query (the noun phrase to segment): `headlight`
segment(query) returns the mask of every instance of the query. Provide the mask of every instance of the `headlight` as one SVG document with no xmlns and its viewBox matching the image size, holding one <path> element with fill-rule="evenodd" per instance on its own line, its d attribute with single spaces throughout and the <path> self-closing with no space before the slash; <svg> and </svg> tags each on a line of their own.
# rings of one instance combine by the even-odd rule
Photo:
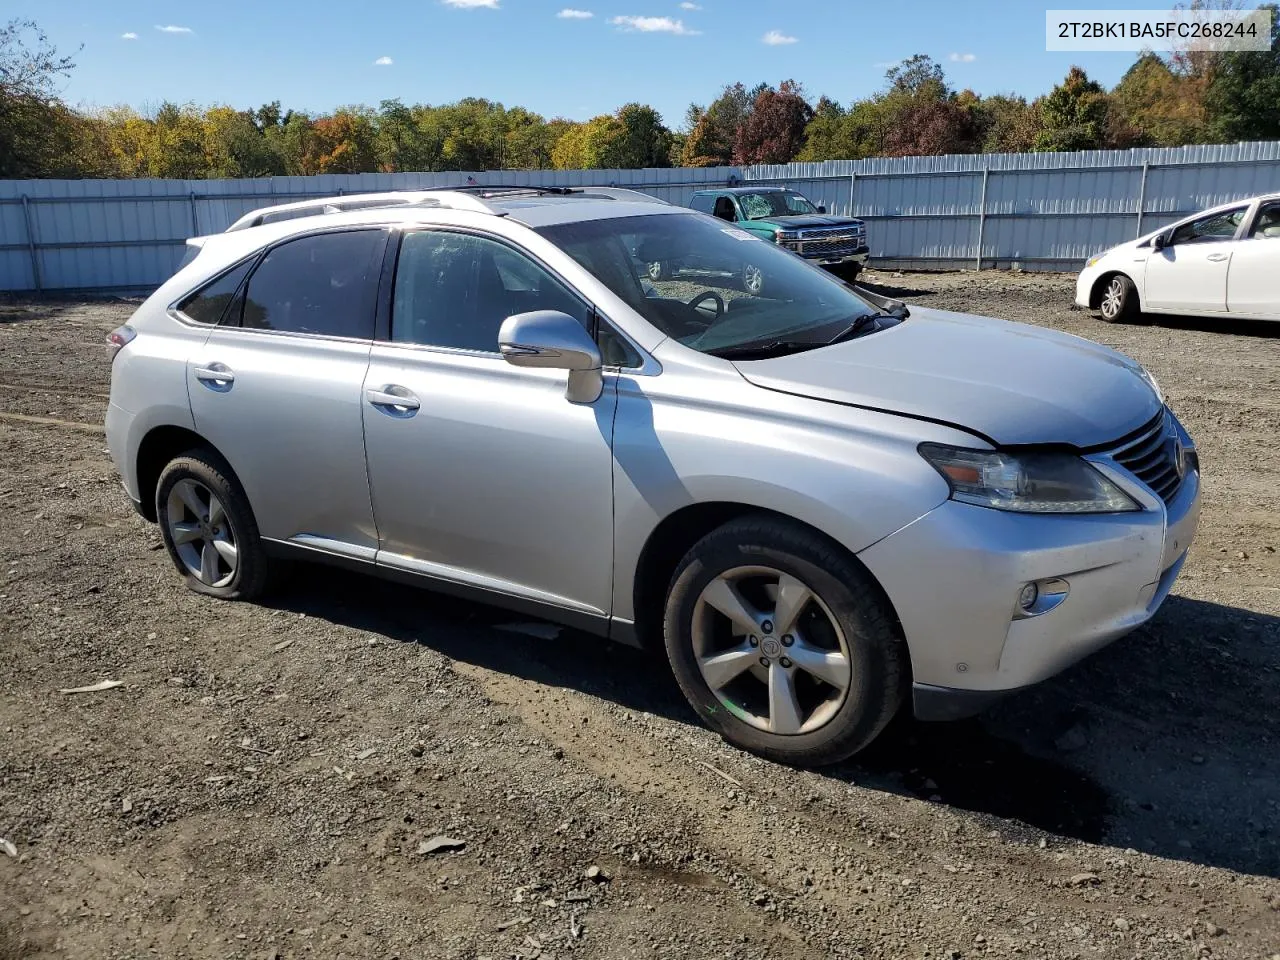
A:
<svg viewBox="0 0 1280 960">
<path fill-rule="evenodd" d="M 1031 513 L 1102 513 L 1132 511 L 1142 509 L 1133 499 L 1082 458 L 1068 453 L 1013 453 L 973 450 L 928 443 L 919 445 L 920 454 L 950 483 L 952 500 L 1000 510 Z"/>
<path fill-rule="evenodd" d="M 1102 259 L 1103 254 L 1098 254 L 1092 256 L 1087 259 L 1086 263 L 1086 267 L 1092 267 Z"/>
</svg>

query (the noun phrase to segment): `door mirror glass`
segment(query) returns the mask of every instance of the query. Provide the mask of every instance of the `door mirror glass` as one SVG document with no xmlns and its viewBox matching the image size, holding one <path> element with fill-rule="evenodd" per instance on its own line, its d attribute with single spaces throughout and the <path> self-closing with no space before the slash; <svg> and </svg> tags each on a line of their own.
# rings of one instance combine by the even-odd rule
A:
<svg viewBox="0 0 1280 960">
<path fill-rule="evenodd" d="M 1162 249 L 1168 245 L 1168 234 L 1164 233 L 1156 234 L 1152 239 L 1152 245 L 1153 249 L 1158 250 Z"/>
</svg>

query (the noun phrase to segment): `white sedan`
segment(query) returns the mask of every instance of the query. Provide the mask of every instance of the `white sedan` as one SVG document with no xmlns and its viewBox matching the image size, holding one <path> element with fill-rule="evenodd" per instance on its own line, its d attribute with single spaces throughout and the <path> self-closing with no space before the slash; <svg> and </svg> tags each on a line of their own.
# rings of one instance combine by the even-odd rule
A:
<svg viewBox="0 0 1280 960">
<path fill-rule="evenodd" d="M 1280 320 L 1280 193 L 1218 206 L 1091 257 L 1078 277 L 1075 304 L 1097 311 L 1108 323 L 1135 319 L 1141 312 L 1249 319 Z"/>
</svg>

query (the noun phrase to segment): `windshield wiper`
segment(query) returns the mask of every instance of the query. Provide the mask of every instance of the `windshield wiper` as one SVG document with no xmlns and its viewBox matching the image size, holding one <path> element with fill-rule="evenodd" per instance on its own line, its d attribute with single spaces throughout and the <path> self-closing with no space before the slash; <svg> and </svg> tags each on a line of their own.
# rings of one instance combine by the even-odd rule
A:
<svg viewBox="0 0 1280 960">
<path fill-rule="evenodd" d="M 779 339 L 739 345 L 704 351 L 709 354 L 723 359 L 760 359 L 805 351 L 826 345 L 821 341 L 803 341 Z"/>
<path fill-rule="evenodd" d="M 856 316 L 848 325 L 827 341 L 825 345 L 830 345 L 851 339 L 873 324 L 881 318 L 891 316 L 888 314 L 876 312 Z"/>
</svg>

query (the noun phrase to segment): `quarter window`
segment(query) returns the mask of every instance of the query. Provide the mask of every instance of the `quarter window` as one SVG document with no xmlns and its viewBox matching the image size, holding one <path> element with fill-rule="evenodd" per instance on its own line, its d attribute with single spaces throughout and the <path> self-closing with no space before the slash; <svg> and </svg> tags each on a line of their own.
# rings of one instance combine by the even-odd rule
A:
<svg viewBox="0 0 1280 960">
<path fill-rule="evenodd" d="M 222 274 L 189 296 L 179 304 L 178 309 L 188 318 L 199 323 L 214 325 L 219 323 L 252 265 L 251 260 Z"/>
<path fill-rule="evenodd" d="M 1203 217 L 1179 227 L 1173 233 L 1172 242 L 1176 244 L 1194 242 L 1224 240 L 1233 238 L 1248 208 L 1242 206 Z"/>
<path fill-rule="evenodd" d="M 535 310 L 557 310 L 575 317 L 589 330 L 592 319 L 588 307 L 536 262 L 502 243 L 476 235 L 430 230 L 405 235 L 397 263 L 391 323 L 393 341 L 497 353 L 499 328 L 508 316 Z"/>
<path fill-rule="evenodd" d="M 386 233 L 378 229 L 319 234 L 290 241 L 271 249 L 249 279 L 243 307 L 242 325 L 247 328 L 372 340 L 378 280 Z"/>
</svg>

